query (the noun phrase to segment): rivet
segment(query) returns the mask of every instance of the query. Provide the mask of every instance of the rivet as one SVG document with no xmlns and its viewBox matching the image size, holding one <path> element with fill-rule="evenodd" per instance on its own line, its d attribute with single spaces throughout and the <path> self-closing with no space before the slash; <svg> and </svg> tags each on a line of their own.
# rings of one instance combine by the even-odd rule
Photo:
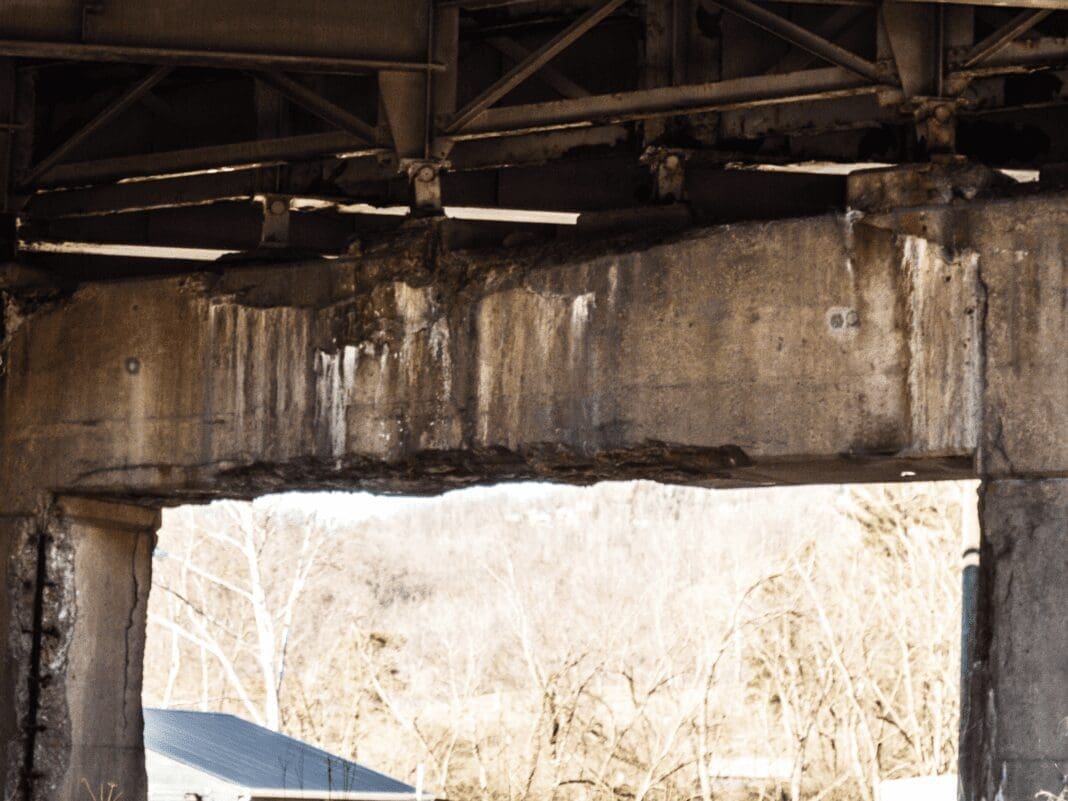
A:
<svg viewBox="0 0 1068 801">
<path fill-rule="evenodd" d="M 137 374 L 141 368 L 141 361 L 136 357 L 128 357 L 125 362 L 125 369 L 130 374 Z"/>
<path fill-rule="evenodd" d="M 833 313 L 830 318 L 830 326 L 835 329 L 839 329 L 843 327 L 844 322 L 843 317 L 840 313 Z"/>
</svg>

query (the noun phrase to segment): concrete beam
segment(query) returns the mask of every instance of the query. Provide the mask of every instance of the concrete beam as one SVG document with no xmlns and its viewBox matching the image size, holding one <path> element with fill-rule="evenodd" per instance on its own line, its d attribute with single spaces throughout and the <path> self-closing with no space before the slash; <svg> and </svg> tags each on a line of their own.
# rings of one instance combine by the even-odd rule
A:
<svg viewBox="0 0 1068 801">
<path fill-rule="evenodd" d="M 977 260 L 931 240 L 848 216 L 694 230 L 685 234 L 478 252 L 441 249 L 437 223 L 413 227 L 349 260 L 85 286 L 71 296 L 13 317 L 5 350 L 2 470 L 14 479 L 0 491 L 7 508 L 32 507 L 39 487 L 158 498 L 250 495 L 274 488 L 328 486 L 433 492 L 476 481 L 534 477 L 571 481 L 640 477 L 722 486 L 807 481 L 897 479 L 905 471 L 929 477 L 970 474 L 978 433 Z"/>
</svg>

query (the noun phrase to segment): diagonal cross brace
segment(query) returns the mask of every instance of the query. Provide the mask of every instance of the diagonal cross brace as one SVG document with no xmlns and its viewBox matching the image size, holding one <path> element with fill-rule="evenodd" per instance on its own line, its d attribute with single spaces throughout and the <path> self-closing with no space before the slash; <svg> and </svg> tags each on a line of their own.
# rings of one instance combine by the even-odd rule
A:
<svg viewBox="0 0 1068 801">
<path fill-rule="evenodd" d="M 546 84 L 565 98 L 577 98 L 589 96 L 590 93 L 557 70 L 550 66 L 544 66 L 539 73 L 539 78 Z M 502 37 L 493 37 L 487 40 L 489 45 L 516 63 L 520 63 L 525 58 L 529 56 L 530 51 L 510 38 Z"/>
<path fill-rule="evenodd" d="M 330 124 L 372 145 L 376 142 L 376 131 L 374 127 L 301 83 L 276 70 L 270 70 L 253 73 L 254 78 L 297 105 Z"/>
<path fill-rule="evenodd" d="M 154 69 L 143 78 L 128 89 L 100 112 L 89 122 L 28 171 L 19 182 L 24 186 L 32 186 L 39 178 L 64 159 L 73 150 L 143 97 L 172 71 L 172 67 L 162 66 Z"/>
<path fill-rule="evenodd" d="M 457 112 L 444 127 L 443 133 L 450 134 L 459 132 L 480 114 L 525 81 L 578 39 L 621 6 L 627 0 L 607 0 L 586 13 L 541 47 L 531 53 L 510 71 Z"/>
<path fill-rule="evenodd" d="M 788 42 L 793 45 L 836 65 L 869 79 L 874 83 L 883 84 L 886 80 L 877 65 L 789 20 L 788 20 L 750 0 L 714 0 L 715 4 L 744 20 Z"/>
<path fill-rule="evenodd" d="M 1040 9 L 1023 11 L 1003 26 L 976 44 L 964 57 L 961 67 L 966 68 L 975 66 L 991 57 L 1004 48 L 1017 38 L 1040 22 L 1052 13 L 1055 9 Z"/>
</svg>

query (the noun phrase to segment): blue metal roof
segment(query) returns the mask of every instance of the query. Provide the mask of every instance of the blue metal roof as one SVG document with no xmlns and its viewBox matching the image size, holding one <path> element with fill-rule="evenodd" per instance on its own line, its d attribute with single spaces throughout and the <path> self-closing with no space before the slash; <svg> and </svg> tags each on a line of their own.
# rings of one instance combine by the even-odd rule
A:
<svg viewBox="0 0 1068 801">
<path fill-rule="evenodd" d="M 297 790 L 384 794 L 394 793 L 414 796 L 415 788 L 387 776 L 294 739 L 228 714 L 145 708 L 145 749 L 158 753 L 223 780 L 246 788 L 264 790 Z"/>
</svg>

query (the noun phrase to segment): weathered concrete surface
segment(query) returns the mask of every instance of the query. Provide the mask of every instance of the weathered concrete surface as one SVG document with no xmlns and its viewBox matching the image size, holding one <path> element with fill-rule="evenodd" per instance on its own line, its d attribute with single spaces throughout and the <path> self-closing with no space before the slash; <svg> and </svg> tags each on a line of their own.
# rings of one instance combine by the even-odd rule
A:
<svg viewBox="0 0 1068 801">
<path fill-rule="evenodd" d="M 6 801 L 25 789 L 27 751 L 33 744 L 27 740 L 33 736 L 33 712 L 37 703 L 29 699 L 30 687 L 37 687 L 30 680 L 29 672 L 33 663 L 34 604 L 36 587 L 36 549 L 33 545 L 36 522 L 32 517 L 0 517 L 0 556 L 5 590 L 0 594 L 0 740 L 3 750 L 0 754 L 0 788 Z"/>
<path fill-rule="evenodd" d="M 1044 627 L 1056 580 L 1055 531 L 1064 519 L 1061 483 L 1011 480 L 1068 475 L 1065 237 L 1068 233 L 1068 196 L 1045 196 L 717 228 L 579 244 L 468 252 L 443 249 L 439 224 L 417 224 L 343 260 L 84 286 L 72 294 L 8 305 L 0 375 L 0 515 L 9 591 L 0 606 L 9 659 L 0 672 L 7 798 L 32 778 L 37 798 L 61 797 L 79 782 L 122 781 L 133 801 L 144 791 L 140 763 L 140 652 L 153 512 L 120 505 L 106 513 L 51 500 L 63 492 L 154 504 L 292 488 L 336 487 L 431 492 L 473 482 L 534 477 L 574 482 L 636 477 L 715 485 L 983 476 L 989 479 L 987 521 L 989 561 L 985 597 L 993 705 L 976 704 L 969 765 L 1009 764 L 1003 801 L 1021 798 L 1046 780 L 1028 761 L 1056 750 L 1040 734 L 1058 712 L 1036 700 L 1062 696 L 1066 681 L 1053 652 L 1062 621 Z M 1034 594 L 1009 589 L 1013 570 L 1037 575 Z M 1040 696 L 1027 696 L 1030 669 L 1044 670 Z M 988 768 L 980 790 L 1000 785 L 1000 769 Z"/>
<path fill-rule="evenodd" d="M 1064 765 L 1068 759 L 1066 724 L 1068 717 L 1068 618 L 1065 614 L 1064 577 L 1068 572 L 1068 549 L 1064 548 L 1068 528 L 1068 479 L 1000 480 L 984 483 L 979 494 L 983 539 L 980 570 L 975 679 L 971 688 L 972 719 L 965 722 L 963 773 L 968 791 L 966 798 L 1012 801 L 1032 800 L 1039 791 L 1057 794 L 1062 790 Z"/>
<path fill-rule="evenodd" d="M 36 736 L 31 756 L 33 799 L 71 799 L 83 797 L 86 783 L 94 792 L 113 783 L 126 799 L 143 799 L 146 793 L 141 702 L 142 668 L 152 552 L 160 515 L 155 510 L 65 496 L 42 515 L 44 592 L 39 610 L 40 656 L 37 663 Z"/>
<path fill-rule="evenodd" d="M 992 204 L 973 228 L 974 247 L 982 254 L 982 277 L 987 297 L 984 405 L 981 473 L 993 476 L 1068 476 L 1068 351 L 1064 350 L 1068 337 L 1068 217 L 1060 204 L 1034 202 Z"/>
<path fill-rule="evenodd" d="M 12 478 L 0 498 L 7 508 L 31 508 L 40 487 L 162 497 L 249 494 L 282 487 L 345 486 L 428 491 L 472 481 L 534 476 L 576 481 L 633 476 L 712 484 L 895 478 L 905 469 L 934 477 L 970 470 L 977 437 L 979 342 L 975 309 L 976 260 L 858 220 L 828 217 L 707 229 L 664 240 L 599 243 L 565 252 L 533 248 L 485 254 L 435 251 L 433 229 L 383 244 L 349 261 L 89 286 L 14 320 L 4 360 L 2 470 Z"/>
</svg>

